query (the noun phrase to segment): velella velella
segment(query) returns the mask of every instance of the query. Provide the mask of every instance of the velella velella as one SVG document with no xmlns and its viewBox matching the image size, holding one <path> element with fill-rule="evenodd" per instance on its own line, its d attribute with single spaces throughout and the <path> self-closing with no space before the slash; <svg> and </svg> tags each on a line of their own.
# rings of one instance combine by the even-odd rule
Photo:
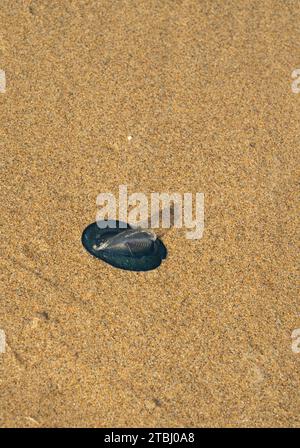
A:
<svg viewBox="0 0 300 448">
<path fill-rule="evenodd" d="M 133 227 L 128 224 L 121 221 L 113 221 L 107 222 L 103 221 L 99 223 L 95 222 L 91 224 L 83 231 L 82 238 L 82 243 L 84 247 L 90 254 L 115 267 L 126 270 L 137 271 L 147 271 L 157 268 L 167 256 L 167 250 L 164 244 L 154 233 L 147 229 L 141 229 Z"/>
</svg>

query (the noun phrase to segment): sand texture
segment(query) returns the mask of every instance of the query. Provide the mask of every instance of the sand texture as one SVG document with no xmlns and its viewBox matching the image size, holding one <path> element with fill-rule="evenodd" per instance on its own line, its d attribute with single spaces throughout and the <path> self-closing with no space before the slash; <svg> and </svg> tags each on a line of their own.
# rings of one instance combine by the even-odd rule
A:
<svg viewBox="0 0 300 448">
<path fill-rule="evenodd" d="M 291 72 L 300 66 L 300 0 L 256 0 L 131 0 L 0 0 L 0 68 L 6 72 L 6 93 L 0 93 L 1 194 L 1 277 L 0 328 L 6 332 L 6 353 L 0 353 L 0 427 L 111 427 L 300 426 L 300 354 L 292 351 L 292 332 L 300 326 L 300 311 L 297 281 L 297 213 L 297 169 L 299 165 L 300 95 L 291 92 Z M 144 274 L 117 270 L 89 255 L 81 245 L 82 230 L 95 219 L 97 194 L 108 191 L 117 194 L 120 184 L 127 184 L 129 192 L 205 192 L 205 230 L 202 240 L 186 240 L 184 229 L 173 229 L 163 237 L 170 255 L 160 268 Z"/>
</svg>

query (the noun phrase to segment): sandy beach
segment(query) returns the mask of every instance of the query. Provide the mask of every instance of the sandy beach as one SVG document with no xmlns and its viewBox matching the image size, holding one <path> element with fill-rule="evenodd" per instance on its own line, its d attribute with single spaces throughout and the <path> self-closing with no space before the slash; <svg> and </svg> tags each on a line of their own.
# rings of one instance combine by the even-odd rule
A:
<svg viewBox="0 0 300 448">
<path fill-rule="evenodd" d="M 292 71 L 300 68 L 300 2 L 272 0 L 120 0 L 2 0 L 0 11 L 0 69 L 5 71 L 6 89 L 0 95 L 1 198 L 1 279 L 0 328 L 5 336 L 5 350 L 0 351 L 0 427 L 300 427 L 300 349 L 295 341 L 300 327 L 300 309 L 298 284 L 299 204 L 297 167 L 299 163 L 300 95 L 292 92 Z M 205 225 L 202 239 L 187 239 L 184 229 L 171 229 L 163 238 L 169 255 L 159 268 L 148 272 L 133 272 L 116 269 L 88 254 L 80 242 L 83 229 L 95 220 L 97 195 L 105 191 L 118 195 L 119 185 L 127 185 L 129 192 L 205 193 Z"/>
</svg>

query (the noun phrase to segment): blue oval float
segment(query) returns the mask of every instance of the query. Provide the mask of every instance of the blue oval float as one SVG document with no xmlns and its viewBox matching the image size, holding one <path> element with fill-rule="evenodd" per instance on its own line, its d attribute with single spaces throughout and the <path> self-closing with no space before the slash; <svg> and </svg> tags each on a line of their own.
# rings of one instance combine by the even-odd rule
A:
<svg viewBox="0 0 300 448">
<path fill-rule="evenodd" d="M 147 271 L 157 268 L 167 256 L 167 249 L 161 240 L 153 233 L 145 229 L 137 229 L 132 227 L 128 224 L 120 221 L 102 221 L 97 224 L 96 222 L 89 225 L 84 231 L 82 235 L 82 244 L 89 253 L 115 267 L 126 270 L 137 271 Z"/>
</svg>

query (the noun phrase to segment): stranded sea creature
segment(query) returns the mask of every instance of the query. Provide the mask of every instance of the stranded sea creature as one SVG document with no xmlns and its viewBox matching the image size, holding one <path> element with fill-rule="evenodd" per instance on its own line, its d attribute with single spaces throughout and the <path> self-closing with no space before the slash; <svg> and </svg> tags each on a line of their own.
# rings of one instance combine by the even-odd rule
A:
<svg viewBox="0 0 300 448">
<path fill-rule="evenodd" d="M 147 229 L 137 228 L 133 228 L 128 224 L 122 223 L 123 227 L 120 227 L 120 221 L 114 221 L 115 228 L 111 227 L 102 228 L 95 223 L 89 225 L 84 231 L 82 235 L 82 243 L 86 250 L 94 256 L 118 268 L 135 271 L 146 271 L 156 269 L 167 256 L 167 250 L 163 243 L 154 232 Z"/>
</svg>

